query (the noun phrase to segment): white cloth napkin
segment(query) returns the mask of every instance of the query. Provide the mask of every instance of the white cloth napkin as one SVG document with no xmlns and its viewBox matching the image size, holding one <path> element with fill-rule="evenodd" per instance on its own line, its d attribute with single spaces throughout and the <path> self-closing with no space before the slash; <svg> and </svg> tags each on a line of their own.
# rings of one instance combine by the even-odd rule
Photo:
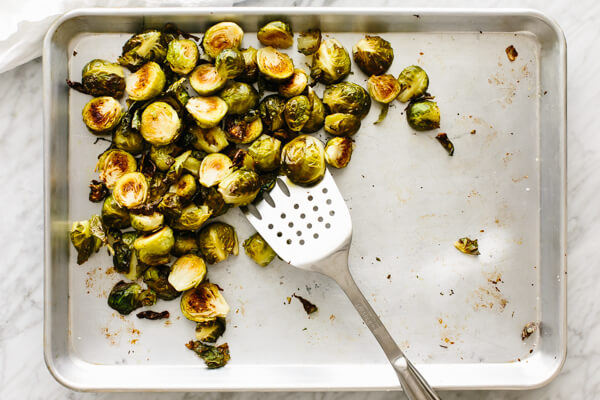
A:
<svg viewBox="0 0 600 400">
<path fill-rule="evenodd" d="M 45 34 L 53 22 L 62 14 L 72 9 L 87 7 L 115 7 L 119 8 L 132 7 L 166 7 L 189 6 L 217 6 L 224 7 L 232 5 L 241 0 L 49 0 L 6 0 L 0 6 L 0 73 L 7 71 L 40 56 L 42 52 L 42 42 Z"/>
</svg>

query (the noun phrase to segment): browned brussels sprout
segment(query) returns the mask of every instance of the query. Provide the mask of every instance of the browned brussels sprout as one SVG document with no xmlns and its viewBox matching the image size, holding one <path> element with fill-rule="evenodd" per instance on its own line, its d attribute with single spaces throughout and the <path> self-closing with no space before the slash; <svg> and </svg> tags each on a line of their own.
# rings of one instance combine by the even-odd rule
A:
<svg viewBox="0 0 600 400">
<path fill-rule="evenodd" d="M 207 188 L 201 185 L 194 200 L 195 204 L 207 206 L 211 213 L 211 218 L 219 216 L 225 214 L 229 208 L 229 205 L 225 203 L 224 199 L 215 187 Z"/>
<path fill-rule="evenodd" d="M 123 175 L 116 181 L 112 195 L 117 204 L 118 204 L 122 207 L 133 208 L 142 204 L 145 202 L 148 196 L 148 184 L 144 174 L 137 172 L 130 172 Z"/>
<path fill-rule="evenodd" d="M 268 244 L 262 237 L 259 233 L 256 233 L 244 241 L 243 246 L 246 253 L 254 262 L 260 266 L 265 267 L 275 258 L 276 254 Z"/>
<path fill-rule="evenodd" d="M 280 52 L 272 47 L 267 47 L 257 50 L 257 63 L 260 73 L 268 80 L 275 82 L 283 82 L 289 79 L 294 74 L 294 64 L 291 58 L 286 54 Z"/>
<path fill-rule="evenodd" d="M 359 118 L 351 114 L 337 113 L 328 115 L 325 119 L 324 131 L 335 136 L 350 136 L 355 134 L 359 129 L 361 125 L 361 122 Z"/>
<path fill-rule="evenodd" d="M 255 83 L 258 78 L 257 51 L 255 48 L 250 47 L 241 51 L 244 61 L 244 70 L 236 79 L 242 82 L 249 83 Z"/>
<path fill-rule="evenodd" d="M 308 97 L 303 95 L 292 97 L 287 101 L 284 110 L 284 118 L 288 128 L 292 131 L 296 132 L 300 132 L 311 117 L 312 104 Z"/>
<path fill-rule="evenodd" d="M 226 133 L 218 126 L 206 129 L 195 126 L 190 126 L 189 131 L 194 138 L 192 144 L 195 149 L 204 151 L 207 153 L 215 153 L 220 151 L 227 147 L 229 143 L 228 142 Z"/>
<path fill-rule="evenodd" d="M 240 115 L 226 116 L 224 124 L 225 132 L 229 141 L 236 143 L 246 144 L 250 143 L 260 136 L 263 130 L 263 126 L 262 121 L 257 112 L 252 111 L 245 115 Z"/>
<path fill-rule="evenodd" d="M 105 198 L 103 203 L 101 215 L 104 224 L 109 227 L 118 229 L 127 228 L 130 224 L 130 218 L 128 209 L 125 207 L 121 207 L 115 200 L 112 194 Z"/>
<path fill-rule="evenodd" d="M 214 65 L 209 63 L 204 63 L 195 68 L 189 78 L 190 84 L 195 91 L 201 96 L 210 96 L 217 93 L 224 87 L 227 82 L 226 77 L 220 75 Z"/>
<path fill-rule="evenodd" d="M 226 323 L 224 318 L 218 318 L 214 320 L 206 322 L 198 322 L 196 327 L 195 332 L 196 339 L 202 342 L 209 343 L 215 343 L 219 337 L 221 337 L 225 331 L 226 327 Z"/>
<path fill-rule="evenodd" d="M 328 164 L 336 168 L 345 168 L 350 161 L 354 146 L 353 142 L 350 138 L 346 137 L 336 137 L 330 139 L 327 143 L 325 147 L 325 159 Z"/>
<path fill-rule="evenodd" d="M 400 92 L 397 98 L 401 102 L 406 102 L 416 98 L 426 93 L 429 83 L 429 79 L 427 73 L 419 66 L 414 65 L 405 68 L 399 75 L 398 80 L 400 87 Z"/>
<path fill-rule="evenodd" d="M 325 84 L 330 84 L 339 82 L 349 75 L 351 67 L 351 62 L 347 51 L 336 39 L 330 38 L 321 42 L 317 51 L 313 56 L 313 60 L 311 68 L 311 77 L 316 80 Z"/>
<path fill-rule="evenodd" d="M 289 98 L 300 95 L 304 92 L 307 87 L 308 83 L 308 74 L 304 70 L 300 69 L 295 69 L 293 74 L 291 78 L 287 81 L 279 85 L 279 94 L 287 98 Z"/>
<path fill-rule="evenodd" d="M 316 29 L 312 29 L 305 32 L 301 32 L 297 40 L 298 48 L 298 52 L 308 56 L 314 54 L 319 48 L 321 41 L 321 34 L 320 30 Z"/>
<path fill-rule="evenodd" d="M 174 142 L 170 144 L 165 146 L 150 146 L 149 157 L 159 171 L 167 171 L 175 162 L 175 157 L 179 154 L 181 150 Z"/>
<path fill-rule="evenodd" d="M 370 95 L 375 101 L 383 104 L 379 117 L 375 124 L 381 123 L 385 118 L 389 108 L 389 104 L 399 95 L 401 88 L 400 84 L 397 79 L 396 80 L 392 74 L 385 74 L 383 75 L 372 75 L 367 82 L 367 88 Z"/>
<path fill-rule="evenodd" d="M 311 104 L 311 110 L 310 117 L 303 127 L 301 132 L 307 133 L 311 133 L 315 132 L 319 130 L 323 127 L 324 123 L 325 115 L 325 108 L 321 100 L 313 89 L 310 86 L 308 89 L 308 98 Z"/>
<path fill-rule="evenodd" d="M 241 82 L 231 82 L 220 92 L 219 96 L 227 103 L 229 114 L 244 114 L 255 107 L 258 103 L 259 97 L 257 92 L 252 85 Z"/>
<path fill-rule="evenodd" d="M 362 120 L 368 113 L 371 106 L 371 99 L 366 90 L 357 84 L 349 82 L 343 82 L 336 84 L 327 86 L 323 95 L 323 102 L 328 108 L 331 113 L 338 113 L 353 114 Z"/>
<path fill-rule="evenodd" d="M 200 229 L 204 223 L 211 216 L 211 212 L 208 207 L 203 205 L 199 206 L 193 203 L 183 208 L 181 214 L 177 220 L 172 223 L 173 229 L 194 231 Z"/>
<path fill-rule="evenodd" d="M 137 259 L 144 264 L 152 266 L 153 265 L 161 265 L 169 262 L 169 254 L 174 244 L 174 237 L 172 229 L 168 226 L 164 226 L 161 230 L 146 236 L 142 236 L 135 239 L 133 246 L 136 252 Z"/>
<path fill-rule="evenodd" d="M 248 149 L 248 153 L 252 158 L 258 171 L 269 171 L 279 168 L 281 157 L 281 142 L 277 139 L 263 133 L 258 139 L 254 141 Z"/>
<path fill-rule="evenodd" d="M 191 232 L 175 232 L 175 242 L 173 247 L 170 253 L 175 256 L 180 257 L 186 254 L 196 254 L 198 251 L 198 247 L 195 234 Z"/>
<path fill-rule="evenodd" d="M 189 74 L 197 64 L 199 56 L 199 52 L 196 44 L 194 41 L 187 39 L 174 39 L 169 42 L 168 49 L 166 57 L 166 61 L 172 71 L 178 74 L 185 75 Z"/>
<path fill-rule="evenodd" d="M 285 123 L 283 116 L 286 100 L 278 95 L 268 95 L 260 102 L 259 107 L 260 116 L 263 124 L 267 131 L 273 132 L 284 127 Z"/>
<path fill-rule="evenodd" d="M 194 288 L 188 290 L 183 294 L 180 305 L 182 313 L 186 319 L 196 322 L 206 322 L 211 321 L 217 318 L 225 318 L 230 308 L 222 294 L 221 294 L 217 285 L 207 282 L 205 282 Z"/>
<path fill-rule="evenodd" d="M 130 75 L 125 79 L 126 85 L 126 91 L 130 100 L 142 101 L 151 99 L 159 95 L 163 90 L 166 84 L 166 76 L 158 63 L 154 62 L 148 62 L 134 73 Z"/>
<path fill-rule="evenodd" d="M 170 191 L 174 192 L 183 202 L 187 202 L 193 198 L 197 190 L 197 186 L 195 177 L 191 174 L 187 173 L 183 173 L 175 183 L 171 186 Z"/>
<path fill-rule="evenodd" d="M 370 76 L 373 75 L 380 75 L 386 72 L 392 64 L 394 57 L 393 49 L 388 41 L 378 36 L 370 36 L 368 35 L 353 46 L 353 57 L 355 62 L 364 73 Z"/>
<path fill-rule="evenodd" d="M 217 56 L 215 60 L 215 67 L 221 76 L 227 79 L 233 79 L 239 76 L 244 70 L 245 64 L 244 58 L 242 54 L 239 50 L 235 49 L 223 49 Z"/>
<path fill-rule="evenodd" d="M 416 101 L 410 104 L 406 113 L 409 125 L 415 130 L 422 131 L 435 129 L 440 127 L 440 111 L 437 103 L 429 100 L 419 100 L 421 101 Z"/>
<path fill-rule="evenodd" d="M 225 203 L 235 206 L 243 206 L 248 204 L 255 199 L 260 189 L 260 177 L 256 172 L 245 169 L 238 169 L 230 174 L 218 184 L 218 190 L 222 196 Z"/>
<path fill-rule="evenodd" d="M 217 126 L 219 123 L 228 112 L 228 106 L 226 102 L 220 98 L 215 96 L 209 97 L 193 97 L 187 102 L 186 109 L 192 117 L 201 128 L 211 128 Z"/>
<path fill-rule="evenodd" d="M 150 306 L 156 304 L 156 294 L 150 289 L 142 290 L 141 286 L 134 282 L 119 281 L 112 289 L 108 297 L 108 305 L 113 309 L 126 316 L 136 309 L 145 306 Z"/>
<path fill-rule="evenodd" d="M 108 188 L 106 186 L 103 182 L 95 181 L 97 180 L 92 180 L 89 186 L 90 190 L 89 195 L 89 201 L 92 202 L 97 203 L 102 201 L 108 196 L 109 192 Z"/>
<path fill-rule="evenodd" d="M 169 282 L 168 279 L 171 269 L 167 266 L 162 265 L 160 266 L 154 266 L 147 268 L 143 275 L 143 280 L 149 288 L 156 293 L 157 298 L 168 301 L 177 298 L 181 293 L 174 288 Z"/>
<path fill-rule="evenodd" d="M 92 98 L 84 107 L 82 111 L 83 120 L 85 124 L 93 133 L 100 134 L 106 133 L 118 126 L 122 115 L 122 108 L 120 104 L 116 99 L 107 96 Z"/>
<path fill-rule="evenodd" d="M 122 67 L 118 64 L 99 59 L 94 59 L 85 65 L 82 71 L 82 83 L 67 81 L 67 84 L 72 88 L 83 93 L 91 95 L 96 97 L 101 96 L 108 96 L 116 98 L 122 97 L 124 92 L 125 86 L 124 72 Z"/>
<path fill-rule="evenodd" d="M 106 184 L 107 188 L 113 189 L 118 179 L 123 175 L 130 172 L 135 172 L 137 169 L 137 163 L 135 159 L 132 155 L 125 151 L 117 149 L 110 149 L 101 154 L 95 170 L 99 172 L 99 179 Z"/>
<path fill-rule="evenodd" d="M 92 226 L 91 220 L 73 222 L 70 233 L 70 238 L 73 245 L 77 252 L 77 264 L 80 265 L 87 261 L 92 254 L 98 251 L 102 244 L 102 239 L 96 235 Z"/>
<path fill-rule="evenodd" d="M 233 22 L 220 22 L 207 29 L 202 40 L 202 46 L 206 54 L 213 59 L 224 49 L 239 49 L 244 33 L 240 26 Z"/>
<path fill-rule="evenodd" d="M 326 170 L 323 144 L 317 139 L 308 135 L 301 135 L 284 145 L 282 152 L 282 169 L 285 175 L 294 183 L 304 186 L 310 186 L 319 182 L 323 177 Z"/>
<path fill-rule="evenodd" d="M 203 359 L 208 369 L 214 369 L 224 367 L 230 359 L 229 347 L 227 343 L 217 346 L 206 345 L 199 341 L 191 341 L 185 345 L 189 349 L 195 352 L 199 357 Z"/>
<path fill-rule="evenodd" d="M 285 49 L 291 47 L 293 44 L 293 33 L 289 24 L 282 21 L 272 21 L 263 26 L 257 33 L 257 37 L 261 44 L 265 46 L 271 46 L 275 48 L 281 48 Z"/>
<path fill-rule="evenodd" d="M 163 226 L 164 220 L 164 215 L 158 212 L 154 212 L 150 214 L 137 214 L 131 213 L 130 216 L 131 225 L 136 231 L 143 232 L 151 232 L 155 231 L 159 229 Z"/>
<path fill-rule="evenodd" d="M 184 291 L 198 286 L 204 279 L 206 275 L 206 265 L 203 259 L 196 255 L 192 254 L 187 254 L 178 258 L 173 264 L 167 281 L 178 291 Z"/>
<path fill-rule="evenodd" d="M 159 101 L 151 104 L 143 111 L 141 119 L 141 127 L 140 132 L 146 141 L 155 146 L 165 146 L 175 141 L 179 136 L 181 129 L 181 121 L 175 109 L 166 102 Z"/>
<path fill-rule="evenodd" d="M 142 33 L 133 35 L 125 44 L 122 50 L 122 54 L 118 59 L 118 63 L 133 71 L 137 69 L 147 62 L 163 63 L 167 54 L 167 41 L 163 34 L 157 30 L 149 30 Z"/>
<path fill-rule="evenodd" d="M 198 235 L 198 242 L 199 250 L 209 264 L 214 264 L 225 260 L 232 254 L 237 256 L 239 251 L 238 246 L 238 239 L 235 230 L 232 226 L 222 222 L 215 222 L 203 228 Z"/>
<path fill-rule="evenodd" d="M 199 172 L 199 181 L 202 186 L 209 187 L 216 186 L 232 172 L 232 161 L 226 155 L 219 153 L 211 153 L 202 160 Z"/>
</svg>

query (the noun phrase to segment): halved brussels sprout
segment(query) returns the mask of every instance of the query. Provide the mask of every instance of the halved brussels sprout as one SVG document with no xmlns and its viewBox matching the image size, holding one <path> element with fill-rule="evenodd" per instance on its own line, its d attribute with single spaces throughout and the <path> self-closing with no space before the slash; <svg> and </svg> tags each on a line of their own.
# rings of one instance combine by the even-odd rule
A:
<svg viewBox="0 0 600 400">
<path fill-rule="evenodd" d="M 144 140 L 141 134 L 137 131 L 131 129 L 129 130 L 125 130 L 119 129 L 121 125 L 120 123 L 119 126 L 113 133 L 112 141 L 115 147 L 133 154 L 137 154 L 142 152 L 144 148 Z"/>
<path fill-rule="evenodd" d="M 138 70 L 134 73 L 126 77 L 126 91 L 130 100 L 134 100 L 139 101 L 152 99 L 162 92 L 166 84 L 166 76 L 158 63 L 154 62 L 150 62 L 145 64 Z"/>
<path fill-rule="evenodd" d="M 179 136 L 181 129 L 181 121 L 177 113 L 173 107 L 165 102 L 159 101 L 151 104 L 143 111 L 141 121 L 141 127 L 140 132 L 146 141 L 155 146 L 165 146 L 175 141 Z"/>
<path fill-rule="evenodd" d="M 171 254 L 178 257 L 182 256 L 186 254 L 196 254 L 199 248 L 196 239 L 196 235 L 191 232 L 175 232 L 175 242 L 173 247 L 171 251 Z"/>
<path fill-rule="evenodd" d="M 336 84 L 327 86 L 323 95 L 323 102 L 329 109 L 330 113 L 339 113 L 352 114 L 362 119 L 368 114 L 371 106 L 371 100 L 367 91 L 359 85 L 351 82 L 343 82 Z"/>
<path fill-rule="evenodd" d="M 116 149 L 109 149 L 101 155 L 96 166 L 96 171 L 100 172 L 99 179 L 106 184 L 107 188 L 113 189 L 118 179 L 123 175 L 130 172 L 135 172 L 137 169 L 137 164 L 135 158 L 130 154 L 125 151 Z"/>
<path fill-rule="evenodd" d="M 115 253 L 113 256 L 113 264 L 116 271 L 125 275 L 129 280 L 136 280 L 142 272 L 143 267 L 137 262 L 133 247 L 133 243 L 137 237 L 137 232 L 126 232 L 122 234 L 121 240 L 116 241 L 113 245 Z"/>
<path fill-rule="evenodd" d="M 172 225 L 174 229 L 194 231 L 199 229 L 211 216 L 211 211 L 208 207 L 204 205 L 198 206 L 193 203 L 183 208 L 180 216 Z"/>
<path fill-rule="evenodd" d="M 119 281 L 112 289 L 108 297 L 108 306 L 126 316 L 136 309 L 145 306 L 150 306 L 156 304 L 156 294 L 150 289 L 142 290 L 141 286 L 134 282 Z"/>
<path fill-rule="evenodd" d="M 238 169 L 230 174 L 218 184 L 218 190 L 221 194 L 225 203 L 235 206 L 243 206 L 248 204 L 254 200 L 260 189 L 260 178 L 258 174 L 252 170 L 242 169 Z"/>
<path fill-rule="evenodd" d="M 408 122 L 411 127 L 416 130 L 422 131 L 435 129 L 440 127 L 440 111 L 436 102 L 425 100 L 420 100 L 410 104 L 406 113 Z"/>
<path fill-rule="evenodd" d="M 192 174 L 195 178 L 199 178 L 199 174 L 198 174 L 201 163 L 201 161 L 205 155 L 206 154 L 202 153 L 202 158 L 199 159 L 195 157 L 191 156 L 187 158 L 183 164 L 183 166 L 184 170 Z M 196 151 L 197 154 L 200 151 Z"/>
<path fill-rule="evenodd" d="M 359 118 L 351 114 L 337 113 L 328 115 L 325 119 L 324 129 L 326 132 L 335 136 L 350 136 L 355 134 L 359 129 L 361 125 L 361 122 Z"/>
<path fill-rule="evenodd" d="M 185 292 L 182 297 L 180 303 L 182 314 L 189 320 L 197 322 L 206 322 L 211 321 L 217 318 L 225 318 L 230 309 L 229 306 L 221 294 L 217 285 L 208 282 L 204 282 L 198 286 Z"/>
<path fill-rule="evenodd" d="M 209 63 L 204 63 L 195 68 L 189 78 L 190 84 L 197 93 L 202 96 L 209 96 L 215 94 L 223 88 L 227 82 L 226 77 L 220 75 L 215 66 Z"/>
<path fill-rule="evenodd" d="M 179 114 L 187 103 L 190 97 L 190 96 L 185 85 L 186 78 L 184 77 L 172 83 L 161 96 L 159 100 L 169 103 Z"/>
<path fill-rule="evenodd" d="M 255 163 L 253 158 L 249 154 L 247 150 L 235 148 L 231 146 L 225 154 L 229 156 L 232 161 L 232 168 L 234 169 L 247 168 L 245 169 L 255 170 Z"/>
<path fill-rule="evenodd" d="M 312 106 L 311 102 L 307 96 L 302 95 L 291 98 L 287 101 L 284 110 L 284 118 L 288 128 L 292 131 L 296 132 L 300 132 L 311 116 Z"/>
<path fill-rule="evenodd" d="M 221 337 L 225 331 L 226 327 L 226 323 L 224 318 L 218 318 L 214 320 L 207 322 L 199 322 L 196 327 L 195 332 L 196 339 L 202 342 L 211 343 L 215 343 L 219 337 Z"/>
<path fill-rule="evenodd" d="M 124 72 L 122 67 L 118 64 L 99 59 L 94 59 L 85 65 L 82 71 L 82 82 L 78 83 L 67 80 L 67 84 L 72 88 L 81 92 L 95 97 L 102 96 L 110 96 L 116 98 L 122 97 L 125 87 Z"/>
<path fill-rule="evenodd" d="M 160 31 L 154 30 L 150 30 L 142 33 L 133 35 L 124 45 L 122 50 L 122 54 L 118 59 L 118 63 L 133 71 L 147 62 L 150 61 L 162 63 L 167 55 L 167 44 L 164 36 Z"/>
<path fill-rule="evenodd" d="M 169 169 L 165 175 L 163 180 L 166 185 L 171 185 L 175 183 L 180 177 L 183 172 L 184 168 L 184 163 L 190 156 L 193 151 L 189 150 L 176 157 L 174 162 Z"/>
<path fill-rule="evenodd" d="M 219 124 L 223 117 L 227 114 L 228 106 L 226 102 L 220 98 L 215 96 L 210 97 L 194 97 L 190 99 L 186 105 L 186 109 L 201 128 L 211 128 Z"/>
<path fill-rule="evenodd" d="M 172 229 L 167 225 L 158 231 L 149 235 L 136 238 L 133 244 L 133 246 L 136 252 L 137 259 L 144 264 L 151 266 L 165 264 L 169 262 L 169 254 L 174 244 L 174 237 Z"/>
<path fill-rule="evenodd" d="M 225 260 L 232 254 L 237 256 L 239 252 L 238 245 L 238 239 L 235 230 L 232 226 L 222 222 L 215 222 L 203 228 L 198 235 L 198 242 L 199 250 L 209 264 L 217 263 Z"/>
<path fill-rule="evenodd" d="M 282 152 L 282 169 L 285 175 L 294 183 L 304 186 L 309 186 L 318 183 L 323 177 L 326 171 L 323 144 L 317 139 L 308 135 L 301 135 L 284 145 Z"/>
<path fill-rule="evenodd" d="M 194 148 L 209 153 L 216 153 L 228 146 L 227 135 L 221 128 L 217 126 L 207 129 L 196 126 L 190 126 L 189 131 L 193 136 L 195 140 L 192 142 Z"/>
<path fill-rule="evenodd" d="M 428 90 L 429 80 L 427 73 L 419 66 L 414 65 L 405 68 L 399 75 L 398 80 L 400 87 L 400 92 L 397 98 L 401 102 L 407 102 L 422 95 Z"/>
<path fill-rule="evenodd" d="M 70 234 L 70 238 L 73 245 L 77 252 L 77 264 L 80 265 L 87 261 L 92 254 L 98 251 L 102 244 L 102 240 L 95 235 L 91 227 L 91 223 L 88 219 L 83 221 L 77 221 L 72 224 Z"/>
<path fill-rule="evenodd" d="M 152 232 L 157 230 L 162 227 L 164 222 L 164 215 L 158 212 L 154 212 L 151 214 L 135 214 L 131 213 L 130 216 L 131 226 L 136 230 L 142 232 Z"/>
<path fill-rule="evenodd" d="M 168 49 L 166 57 L 166 61 L 172 71 L 178 74 L 187 75 L 192 71 L 198 62 L 199 52 L 196 44 L 194 41 L 187 39 L 176 39 L 169 42 Z"/>
<path fill-rule="evenodd" d="M 167 281 L 178 291 L 184 291 L 198 286 L 204 279 L 206 275 L 206 265 L 203 259 L 193 254 L 187 254 L 178 258 L 173 264 Z"/>
<path fill-rule="evenodd" d="M 371 36 L 367 35 L 353 46 L 353 57 L 355 62 L 364 73 L 370 76 L 373 75 L 380 75 L 386 72 L 392 64 L 394 57 L 393 49 L 388 41 L 378 36 Z"/>
<path fill-rule="evenodd" d="M 279 85 L 279 94 L 287 98 L 289 98 L 300 95 L 304 92 L 308 84 L 308 74 L 304 70 L 300 69 L 295 69 L 293 74 L 289 80 Z"/>
<path fill-rule="evenodd" d="M 107 96 L 92 98 L 84 107 L 82 111 L 83 120 L 86 126 L 94 133 L 103 134 L 113 129 L 119 124 L 122 114 L 122 108 L 120 104 L 116 99 Z"/>
<path fill-rule="evenodd" d="M 178 219 L 182 212 L 182 207 L 181 200 L 177 194 L 173 193 L 165 193 L 160 200 L 159 204 L 157 206 L 158 211 L 162 213 L 169 218 L 174 219 Z"/>
<path fill-rule="evenodd" d="M 105 225 L 109 227 L 118 229 L 127 228 L 130 224 L 130 217 L 128 209 L 119 205 L 111 194 L 104 200 L 101 213 L 102 219 Z"/>
<path fill-rule="evenodd" d="M 324 123 L 325 115 L 325 108 L 321 100 L 316 93 L 312 87 L 308 87 L 308 98 L 311 104 L 311 111 L 309 120 L 305 123 L 302 129 L 302 132 L 307 133 L 311 133 L 315 132 L 319 130 L 323 127 Z"/>
<path fill-rule="evenodd" d="M 254 262 L 260 266 L 265 267 L 275 258 L 276 254 L 268 244 L 262 237 L 259 233 L 256 233 L 244 241 L 243 246 L 246 253 Z"/>
<path fill-rule="evenodd" d="M 313 60 L 311 68 L 311 76 L 312 78 L 325 84 L 330 84 L 339 82 L 349 75 L 351 67 L 351 62 L 347 51 L 336 39 L 330 38 L 321 42 L 317 51 L 313 56 Z"/>
<path fill-rule="evenodd" d="M 387 74 L 383 75 L 373 75 L 368 79 L 367 84 L 368 91 L 371 97 L 376 101 L 383 104 L 379 117 L 375 124 L 381 123 L 385 118 L 389 108 L 389 104 L 399 95 L 401 88 L 400 83 L 391 74 Z"/>
<path fill-rule="evenodd" d="M 253 83 L 257 81 L 258 77 L 257 55 L 257 49 L 250 47 L 241 51 L 244 61 L 244 70 L 236 79 L 242 82 Z"/>
<path fill-rule="evenodd" d="M 283 117 L 283 112 L 285 108 L 286 100 L 280 96 L 273 94 L 275 95 L 270 95 L 263 98 L 259 105 L 260 116 L 263 124 L 268 131 L 275 131 L 284 127 L 285 125 L 285 121 Z"/>
<path fill-rule="evenodd" d="M 196 180 L 193 175 L 187 173 L 180 176 L 176 183 L 174 183 L 171 189 L 183 202 L 187 202 L 187 201 L 192 199 L 196 192 L 197 188 Z"/>
<path fill-rule="evenodd" d="M 151 146 L 149 153 L 149 156 L 152 161 L 160 171 L 166 171 L 172 166 L 175 161 L 175 157 L 178 155 L 181 150 L 174 142 L 170 144 L 165 146 Z"/>
<path fill-rule="evenodd" d="M 233 79 L 240 75 L 244 70 L 244 58 L 242 54 L 239 50 L 235 49 L 223 49 L 217 56 L 215 60 L 215 67 L 221 76 L 227 79 Z"/>
<path fill-rule="evenodd" d="M 239 49 L 244 33 L 240 26 L 233 22 L 220 22 L 210 27 L 205 33 L 202 42 L 202 46 L 205 52 L 209 57 L 214 59 L 223 50 L 232 48 Z"/>
<path fill-rule="evenodd" d="M 149 288 L 155 292 L 157 297 L 160 299 L 168 301 L 177 298 L 181 293 L 174 288 L 169 282 L 168 279 L 171 269 L 167 266 L 162 265 L 160 266 L 154 266 L 147 268 L 143 275 L 143 280 Z"/>
<path fill-rule="evenodd" d="M 352 139 L 345 137 L 336 137 L 330 139 L 327 143 L 325 147 L 325 159 L 328 164 L 336 168 L 345 168 L 350 161 L 354 146 Z"/>
<path fill-rule="evenodd" d="M 289 79 L 294 74 L 294 64 L 291 58 L 286 54 L 280 52 L 272 47 L 267 47 L 257 50 L 257 63 L 260 73 L 267 79 L 276 82 L 283 82 Z"/>
<path fill-rule="evenodd" d="M 321 34 L 320 30 L 316 29 L 312 29 L 305 32 L 301 32 L 298 37 L 297 42 L 298 52 L 299 52 L 305 55 L 311 55 L 315 53 L 319 48 L 321 41 Z"/>
<path fill-rule="evenodd" d="M 219 216 L 225 214 L 229 208 L 229 205 L 225 203 L 224 199 L 215 187 L 207 188 L 203 186 L 199 186 L 199 191 L 198 189 L 197 195 L 193 201 L 197 204 L 207 206 L 211 212 L 211 218 Z"/>
<path fill-rule="evenodd" d="M 241 82 L 231 82 L 221 91 L 219 95 L 227 104 L 229 114 L 244 114 L 257 105 L 259 98 L 257 91 L 251 85 Z"/>
<path fill-rule="evenodd" d="M 270 171 L 279 167 L 281 159 L 281 142 L 277 139 L 265 134 L 263 134 L 255 141 L 252 144 L 248 149 L 249 154 L 253 160 L 257 169 L 261 171 Z"/>
<path fill-rule="evenodd" d="M 261 44 L 265 46 L 271 46 L 275 48 L 290 48 L 293 44 L 293 33 L 289 24 L 282 21 L 272 21 L 263 26 L 257 33 L 257 37 Z"/>
<path fill-rule="evenodd" d="M 116 181 L 112 195 L 117 204 L 118 204 L 122 207 L 133 208 L 142 204 L 145 202 L 148 196 L 148 184 L 144 175 L 138 172 L 130 172 L 123 175 Z"/>
<path fill-rule="evenodd" d="M 225 119 L 224 126 L 227 137 L 231 142 L 245 144 L 250 143 L 260 136 L 263 130 L 262 120 L 259 118 L 258 113 L 252 111 L 245 115 L 241 115 L 227 116 Z"/>
<path fill-rule="evenodd" d="M 216 186 L 231 173 L 232 167 L 232 161 L 226 155 L 219 153 L 212 153 L 203 158 L 199 171 L 199 181 L 202 186 L 209 187 Z"/>
</svg>

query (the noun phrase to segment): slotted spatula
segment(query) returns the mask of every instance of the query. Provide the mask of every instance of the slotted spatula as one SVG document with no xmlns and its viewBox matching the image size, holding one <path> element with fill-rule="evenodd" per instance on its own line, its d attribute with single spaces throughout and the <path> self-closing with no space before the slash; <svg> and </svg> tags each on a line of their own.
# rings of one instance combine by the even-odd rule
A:
<svg viewBox="0 0 600 400">
<path fill-rule="evenodd" d="M 294 184 L 286 177 L 279 177 L 273 190 L 260 201 L 242 208 L 249 221 L 280 257 L 291 265 L 302 269 L 319 272 L 335 280 L 344 291 L 381 346 L 397 374 L 402 387 L 409 399 L 419 400 L 440 399 L 400 349 L 367 301 L 357 286 L 350 273 L 348 266 L 348 256 L 352 233 L 352 221 L 347 207 L 331 174 L 327 170 L 321 182 L 310 188 L 302 187 Z"/>
</svg>

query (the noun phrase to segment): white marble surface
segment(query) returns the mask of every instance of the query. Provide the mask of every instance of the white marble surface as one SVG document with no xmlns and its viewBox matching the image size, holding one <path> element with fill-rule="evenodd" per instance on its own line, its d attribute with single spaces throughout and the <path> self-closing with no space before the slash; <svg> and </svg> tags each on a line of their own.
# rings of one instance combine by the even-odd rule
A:
<svg viewBox="0 0 600 400">
<path fill-rule="evenodd" d="M 77 393 L 64 388 L 51 377 L 44 364 L 42 352 L 42 253 L 42 179 L 41 60 L 36 60 L 0 76 L 0 158 L 3 162 L 0 171 L 0 250 L 3 276 L 0 283 L 0 399 L 170 399 L 288 399 L 365 399 L 382 400 L 403 397 L 396 393 L 240 393 L 236 394 L 130 393 Z M 595 254 L 600 208 L 593 197 L 597 188 L 600 193 L 600 141 L 597 137 L 600 130 L 595 95 L 600 94 L 600 62 L 597 39 L 600 35 L 600 4 L 592 0 L 547 2 L 542 0 L 484 1 L 458 1 L 451 3 L 437 0 L 396 2 L 370 0 L 371 5 L 435 6 L 528 7 L 540 9 L 557 20 L 566 34 L 568 45 L 568 92 L 569 116 L 568 129 L 569 293 L 569 356 L 560 376 L 547 386 L 536 390 L 517 392 L 442 392 L 443 399 L 591 399 L 600 397 L 600 302 L 595 296 L 600 275 Z M 296 5 L 363 5 L 364 1 L 349 2 L 309 0 L 292 2 Z M 250 1 L 252 5 L 282 3 L 277 1 L 264 2 Z"/>
</svg>

